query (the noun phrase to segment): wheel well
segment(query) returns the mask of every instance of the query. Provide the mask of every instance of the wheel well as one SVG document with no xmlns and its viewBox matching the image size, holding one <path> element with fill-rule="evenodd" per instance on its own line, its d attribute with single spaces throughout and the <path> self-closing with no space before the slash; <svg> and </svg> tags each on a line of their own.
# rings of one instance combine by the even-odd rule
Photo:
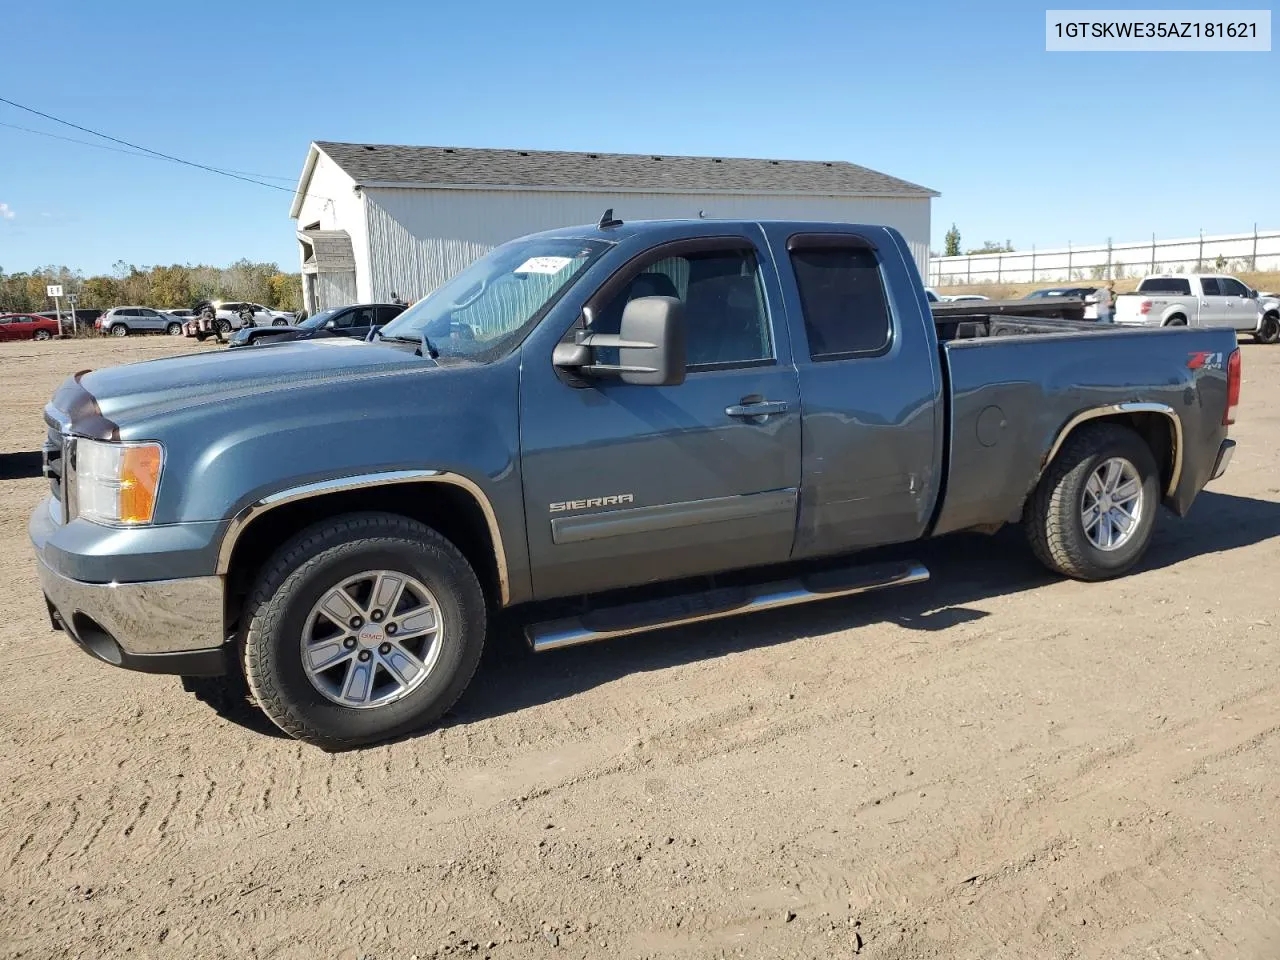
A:
<svg viewBox="0 0 1280 960">
<path fill-rule="evenodd" d="M 1172 480 L 1176 457 L 1174 427 L 1167 415 L 1156 412 L 1129 412 L 1103 415 L 1083 421 L 1061 437 L 1064 442 L 1070 434 L 1096 424 L 1110 423 L 1127 427 L 1142 437 L 1152 452 L 1159 469 L 1162 495 L 1168 492 Z"/>
<path fill-rule="evenodd" d="M 1175 320 L 1181 320 L 1185 325 L 1186 321 L 1186 318 L 1184 314 L 1179 313 L 1175 313 L 1166 318 L 1163 325 L 1166 326 L 1172 325 Z"/>
<path fill-rule="evenodd" d="M 394 484 L 370 489 L 335 492 L 282 505 L 259 516 L 238 536 L 228 565 L 226 597 L 226 620 L 229 630 L 234 630 L 243 604 L 260 571 L 278 547 L 310 525 L 345 514 L 363 512 L 391 513 L 409 517 L 435 529 L 462 552 L 479 578 L 488 604 L 498 606 L 501 601 L 497 556 L 486 519 L 478 502 L 464 489 L 444 482 Z"/>
</svg>

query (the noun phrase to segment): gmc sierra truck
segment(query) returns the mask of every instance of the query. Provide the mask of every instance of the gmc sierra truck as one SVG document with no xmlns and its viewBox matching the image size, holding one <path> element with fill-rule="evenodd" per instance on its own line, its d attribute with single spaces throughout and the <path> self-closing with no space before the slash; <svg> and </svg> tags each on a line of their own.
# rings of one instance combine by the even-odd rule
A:
<svg viewBox="0 0 1280 960">
<path fill-rule="evenodd" d="M 935 319 L 905 240 L 891 228 L 831 223 L 692 221 L 622 223 L 607 215 L 598 225 L 530 235 L 497 248 L 383 328 L 375 343 L 340 338 L 156 360 L 71 376 L 46 407 L 48 496 L 32 514 L 30 530 L 51 622 L 91 656 L 124 668 L 246 683 L 251 698 L 285 732 L 330 750 L 378 741 L 425 727 L 447 710 L 470 682 L 496 611 L 519 607 L 536 650 L 921 581 L 929 575 L 918 562 L 839 560 L 869 548 L 1022 522 L 1035 557 L 1056 573 L 1090 581 L 1121 575 L 1144 555 L 1161 504 L 1180 516 L 1231 460 L 1241 361 L 1231 329 L 1124 330 L 1065 320 L 965 312 Z"/>
<path fill-rule="evenodd" d="M 1272 344 L 1280 340 L 1280 310 L 1274 300 L 1266 299 L 1234 277 L 1217 275 L 1150 275 L 1141 281 L 1135 293 L 1117 295 L 1114 321 L 1120 325 L 1220 327 L 1251 334 L 1258 342 Z"/>
</svg>

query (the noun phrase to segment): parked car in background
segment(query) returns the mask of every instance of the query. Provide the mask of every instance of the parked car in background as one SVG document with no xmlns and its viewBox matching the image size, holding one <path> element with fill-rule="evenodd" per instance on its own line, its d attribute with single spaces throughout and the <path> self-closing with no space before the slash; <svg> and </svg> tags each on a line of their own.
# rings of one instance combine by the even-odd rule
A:
<svg viewBox="0 0 1280 960">
<path fill-rule="evenodd" d="M 177 308 L 175 309 L 169 309 L 162 311 L 184 322 L 195 317 L 194 311 L 188 308 Z"/>
<path fill-rule="evenodd" d="M 134 333 L 167 333 L 171 335 L 180 335 L 183 329 L 182 321 L 169 313 L 151 308 L 132 306 L 111 308 L 95 322 L 95 327 L 101 334 L 122 337 Z"/>
<path fill-rule="evenodd" d="M 944 302 L 984 301 L 990 301 L 989 297 L 983 295 L 969 294 L 942 296 L 940 299 Z"/>
<path fill-rule="evenodd" d="M 1098 287 L 1059 287 L 1055 288 L 1048 288 L 1034 291 L 1026 295 L 1025 299 L 1058 298 L 1077 298 L 1082 299 L 1097 293 Z"/>
<path fill-rule="evenodd" d="M 0 316 L 0 341 L 9 340 L 50 340 L 59 333 L 58 322 L 39 315 L 27 314 L 9 314 Z"/>
<path fill-rule="evenodd" d="M 248 302 L 215 302 L 216 317 L 230 321 L 233 329 L 239 329 L 244 325 L 243 314 L 247 306 L 253 311 L 253 327 L 287 326 L 293 322 L 294 315 L 288 312 L 272 310 L 259 304 Z"/>
<path fill-rule="evenodd" d="M 89 308 L 78 308 L 73 311 L 65 308 L 62 312 L 62 318 L 64 326 L 64 332 L 69 333 L 73 332 L 72 321 L 74 319 L 74 328 L 88 329 L 94 326 L 95 322 L 105 311 L 101 309 Z M 34 314 L 57 322 L 58 315 L 56 311 L 41 311 Z"/>
<path fill-rule="evenodd" d="M 1257 293 L 1236 278 L 1222 275 L 1185 274 L 1181 275 L 1155 275 L 1144 278 L 1134 293 L 1116 296 L 1114 320 L 1117 324 L 1136 326 L 1165 326 L 1224 327 L 1251 334 L 1261 341 L 1274 343 L 1280 336 L 1280 328 L 1274 316 L 1269 324 L 1264 323 L 1264 310 Z"/>
<path fill-rule="evenodd" d="M 244 328 L 231 337 L 230 347 L 261 345 L 339 336 L 365 340 L 376 330 L 397 317 L 407 308 L 402 304 L 361 304 L 324 310 L 297 325 Z"/>
</svg>

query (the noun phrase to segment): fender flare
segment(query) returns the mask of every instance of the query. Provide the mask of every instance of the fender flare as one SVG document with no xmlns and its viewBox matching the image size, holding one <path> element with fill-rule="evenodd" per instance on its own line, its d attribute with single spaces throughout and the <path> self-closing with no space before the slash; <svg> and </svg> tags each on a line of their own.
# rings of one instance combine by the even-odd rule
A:
<svg viewBox="0 0 1280 960">
<path fill-rule="evenodd" d="M 1119 415 L 1142 414 L 1161 414 L 1170 422 L 1172 451 L 1172 461 L 1169 480 L 1165 493 L 1165 497 L 1172 497 L 1180 482 L 1183 463 L 1183 435 L 1182 424 L 1175 410 L 1166 404 L 1150 402 L 1127 402 L 1089 408 L 1076 414 L 1063 425 L 1043 461 L 1037 483 L 1054 459 L 1070 435 L 1078 426 L 1092 420 Z"/>
<path fill-rule="evenodd" d="M 238 511 L 232 518 L 220 545 L 215 573 L 219 576 L 227 576 L 237 541 L 248 527 L 262 515 L 278 507 L 306 499 L 324 495 L 405 483 L 442 483 L 460 488 L 473 498 L 483 513 L 494 549 L 501 603 L 506 607 L 510 601 L 510 584 L 507 559 L 497 518 L 489 498 L 475 482 L 460 474 L 436 470 L 403 470 L 350 476 L 292 486 L 264 496 Z"/>
</svg>

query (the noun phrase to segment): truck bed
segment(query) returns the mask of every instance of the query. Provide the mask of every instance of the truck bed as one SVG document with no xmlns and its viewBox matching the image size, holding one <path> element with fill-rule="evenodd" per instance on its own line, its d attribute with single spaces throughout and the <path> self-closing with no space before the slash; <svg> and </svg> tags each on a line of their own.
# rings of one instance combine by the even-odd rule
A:
<svg viewBox="0 0 1280 960">
<path fill-rule="evenodd" d="M 945 395 L 952 409 L 946 438 L 947 486 L 933 532 L 938 534 L 1016 521 L 1062 426 L 1082 411 L 1142 401 L 1145 406 L 1159 405 L 1176 414 L 1186 439 L 1211 437 L 1224 430 L 1218 421 L 1226 404 L 1227 380 L 1223 363 L 1213 370 L 1200 369 L 1206 356 L 1225 358 L 1236 348 L 1235 331 L 1225 329 L 1170 328 L 1152 329 L 1004 317 L 964 321 L 989 324 L 988 335 L 958 336 L 942 342 L 939 349 L 947 384 Z M 1163 491 L 1165 505 L 1181 516 L 1207 481 L 1214 465 L 1202 455 L 1193 458 L 1188 444 L 1179 480 Z M 1163 427 L 1155 437 L 1157 443 L 1174 442 Z M 1200 354 L 1201 365 L 1188 362 Z"/>
<path fill-rule="evenodd" d="M 1099 334 L 1110 330 L 1111 324 L 1099 324 L 1095 321 L 1029 315 L 985 314 L 977 312 L 953 313 L 942 315 L 935 309 L 934 320 L 938 340 L 944 343 L 949 341 L 998 337 L 1075 333 Z"/>
</svg>

